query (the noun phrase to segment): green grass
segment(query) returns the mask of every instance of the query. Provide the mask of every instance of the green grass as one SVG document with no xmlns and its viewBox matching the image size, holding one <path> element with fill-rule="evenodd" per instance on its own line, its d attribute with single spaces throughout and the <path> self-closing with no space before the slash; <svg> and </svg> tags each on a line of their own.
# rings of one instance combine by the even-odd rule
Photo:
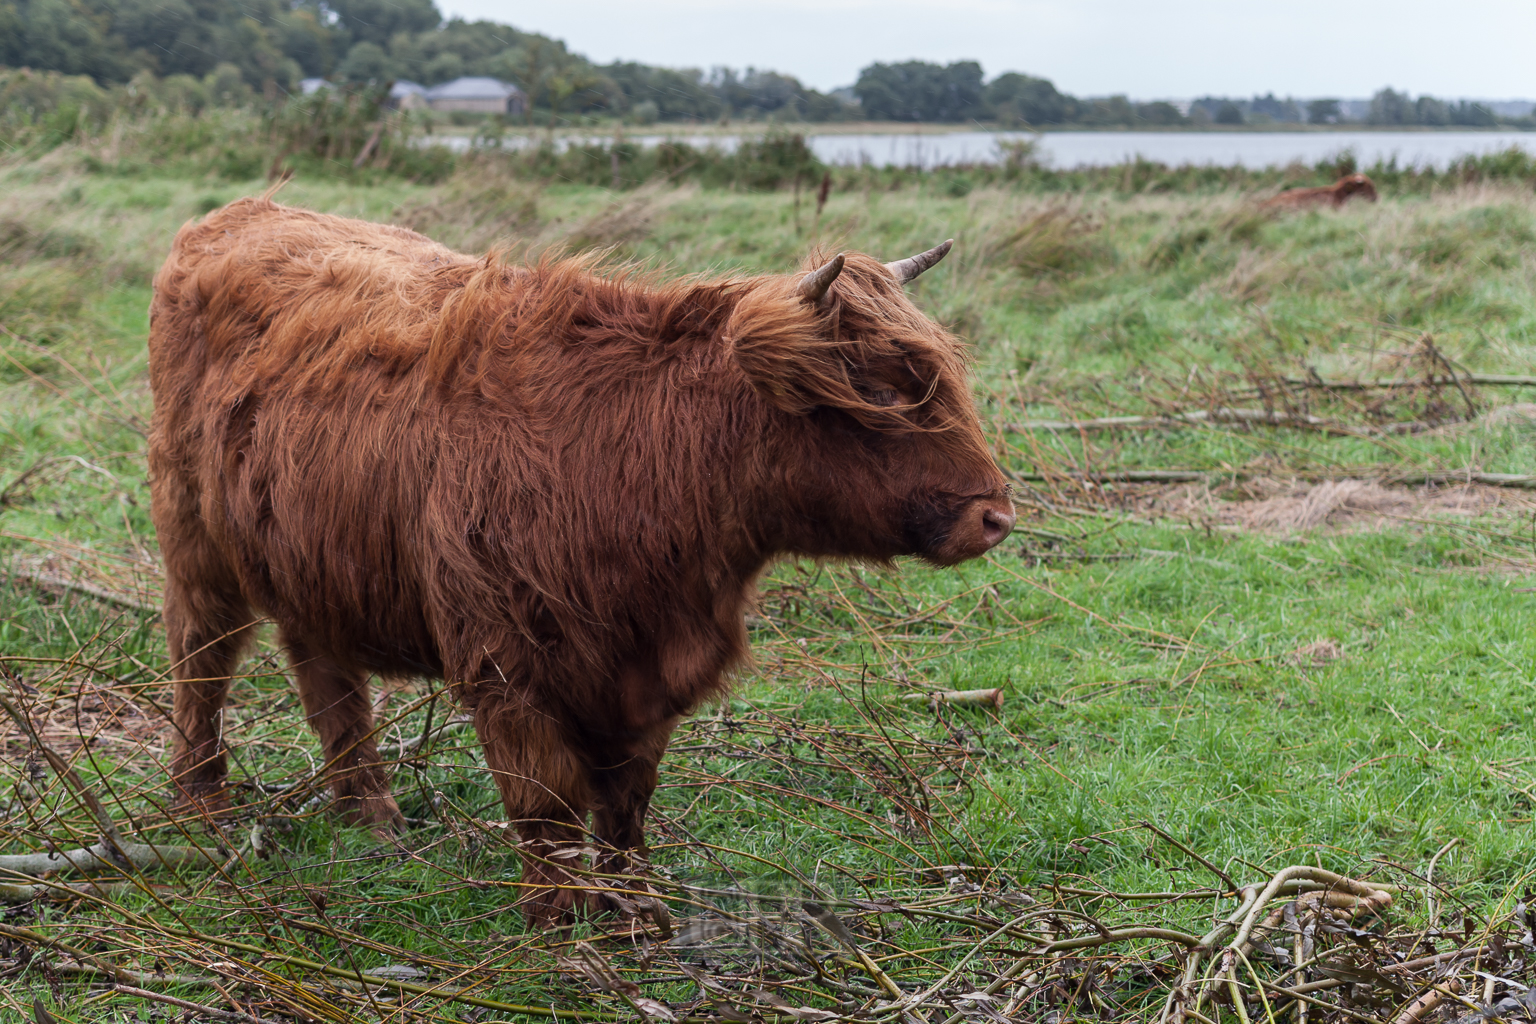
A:
<svg viewBox="0 0 1536 1024">
<path fill-rule="evenodd" d="M 935 908 L 1008 918 L 1054 883 L 1120 892 L 1200 890 L 1216 875 L 1139 824 L 1149 821 L 1243 882 L 1301 862 L 1408 883 L 1449 840 L 1460 840 L 1435 870 L 1466 922 L 1497 924 L 1536 873 L 1533 815 L 1536 636 L 1530 629 L 1533 504 L 1513 493 L 1468 515 L 1430 509 L 1302 531 L 1243 529 L 1222 518 L 1301 474 L 1380 476 L 1409 469 L 1536 473 L 1531 420 L 1483 415 L 1530 392 L 1485 389 L 1469 423 L 1455 390 L 1415 387 L 1372 409 L 1354 395 L 1311 395 L 1307 409 L 1341 424 L 1435 421 L 1435 430 L 1368 437 L 1229 427 L 1091 434 L 1009 433 L 1017 421 L 1256 404 L 1241 388 L 1314 367 L 1326 377 L 1424 375 L 1423 337 L 1467 370 L 1536 373 L 1536 199 L 1527 188 L 1474 185 L 1282 219 L 1261 218 L 1243 193 L 1055 196 L 990 186 L 957 196 L 937 177 L 895 189 L 837 190 L 821 216 L 795 195 L 651 186 L 616 196 L 588 186 L 528 184 L 473 166 L 441 186 L 293 181 L 282 200 L 326 211 L 406 223 L 457 246 L 505 244 L 514 255 L 551 246 L 608 245 L 662 274 L 787 272 L 815 245 L 899 257 L 955 236 L 955 254 L 913 289 L 919 303 L 974 343 L 980 408 L 1011 471 L 1192 467 L 1216 474 L 1177 517 L 1148 513 L 1146 490 L 1039 485 L 1023 502 L 1025 529 L 988 558 L 948 572 L 784 564 L 765 582 L 756 661 L 733 697 L 684 725 L 666 762 L 650 829 L 658 866 L 675 882 L 675 918 L 718 906 L 770 920 L 830 958 L 836 947 L 792 914 L 795 898 L 832 905 L 902 986 L 932 981 L 987 932 L 929 914 Z M 144 354 L 150 276 L 180 223 L 263 183 L 86 174 L 60 154 L 0 168 L 0 557 L 133 598 L 117 604 L 13 576 L 0 582 L 0 660 L 7 697 L 29 703 L 121 823 L 145 836 L 182 841 L 163 813 L 167 653 L 152 606 L 157 586 L 140 427 L 150 414 Z M 502 813 L 469 736 L 448 737 L 399 766 L 395 788 L 412 823 L 398 851 L 337 823 L 306 793 L 317 751 L 268 637 L 225 721 L 247 812 L 224 842 L 243 858 L 229 873 L 157 877 L 171 888 L 12 906 L 0 918 L 142 971 L 223 976 L 269 1017 L 317 973 L 268 957 L 265 982 L 237 967 L 224 939 L 359 971 L 412 962 L 436 980 L 470 967 L 490 1000 L 634 1016 L 566 944 L 525 933 L 515 910 L 517 859 L 493 824 Z M 669 966 L 679 956 L 738 994 L 767 983 L 791 1004 L 850 1011 L 871 982 L 845 960 L 827 959 L 829 982 L 795 978 L 757 955 L 779 939 L 735 937 L 702 951 L 640 955 L 610 944 L 597 947 L 646 996 L 707 1015 L 699 986 Z M 27 794 L 28 740 L 5 730 L 0 853 L 94 841 L 93 825 L 50 771 Z M 89 998 L 88 978 L 10 961 L 0 948 L 5 1020 L 39 996 L 66 1020 L 132 1020 L 132 1000 Z M 1212 902 L 1093 906 L 1102 919 L 1204 931 Z M 404 1011 L 347 989 L 309 1007 L 313 1020 L 405 1020 Z M 1004 688 L 1001 713 L 899 700 L 929 688 Z M 997 950 L 969 967 L 967 985 L 982 984 L 1014 958 Z M 385 729 L 386 744 L 421 733 L 419 705 Z M 432 1002 L 409 1020 L 472 1019 L 466 1006 Z M 1415 888 L 1401 897 L 1398 924 L 1427 920 Z M 222 1006 L 219 992 L 189 984 L 164 990 Z M 1042 994 L 1019 1012 L 1043 1016 L 1052 999 Z M 397 693 L 392 715 L 421 700 Z"/>
</svg>

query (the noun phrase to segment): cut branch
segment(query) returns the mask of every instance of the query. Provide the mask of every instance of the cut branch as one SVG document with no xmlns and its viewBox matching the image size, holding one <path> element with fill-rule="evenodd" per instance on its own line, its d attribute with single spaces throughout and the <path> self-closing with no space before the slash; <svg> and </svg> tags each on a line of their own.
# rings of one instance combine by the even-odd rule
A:
<svg viewBox="0 0 1536 1024">
<path fill-rule="evenodd" d="M 948 690 L 905 694 L 900 696 L 899 700 L 911 702 L 925 702 L 933 706 L 941 704 L 972 706 L 989 706 L 1001 710 L 1004 700 L 1004 691 L 1001 687 L 969 690 Z"/>
<path fill-rule="evenodd" d="M 1048 473 L 1010 471 L 1009 475 L 1020 483 L 1050 483 L 1064 481 L 1091 483 L 1156 483 L 1213 482 L 1274 476 L 1273 472 L 1262 472 L 1226 469 L 1220 470 L 1173 469 L 1150 470 L 1113 470 L 1094 472 L 1063 471 Z M 1435 471 L 1392 473 L 1379 478 L 1381 482 L 1401 485 L 1468 484 L 1526 489 L 1536 489 L 1536 475 L 1467 471 Z M 1360 474 L 1327 474 L 1297 473 L 1298 478 L 1316 482 L 1361 479 Z"/>
<path fill-rule="evenodd" d="M 113 848 L 104 843 L 72 850 L 40 853 L 0 855 L 0 870 L 34 877 L 65 871 L 85 873 L 123 870 L 126 866 L 138 871 L 160 868 L 174 870 L 189 866 L 219 866 L 224 862 L 215 852 L 197 847 L 145 844 L 122 841 Z M 124 865 L 117 855 L 118 850 L 126 857 L 128 864 Z M 16 885 L 17 889 L 37 887 Z"/>
</svg>

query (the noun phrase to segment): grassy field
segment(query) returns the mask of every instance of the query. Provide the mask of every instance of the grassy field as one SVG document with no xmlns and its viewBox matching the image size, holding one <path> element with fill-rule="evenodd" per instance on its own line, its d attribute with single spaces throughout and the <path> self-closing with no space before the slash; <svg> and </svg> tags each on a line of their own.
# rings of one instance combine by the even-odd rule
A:
<svg viewBox="0 0 1536 1024">
<path fill-rule="evenodd" d="M 391 846 L 329 818 L 314 783 L 318 754 L 270 636 L 237 685 L 225 723 L 243 813 L 224 834 L 166 811 L 169 688 L 142 448 L 150 406 L 144 355 L 150 277 L 178 225 L 264 183 L 92 174 L 68 151 L 0 166 L 0 691 L 35 736 L 7 720 L 0 797 L 0 854 L 91 846 L 108 815 L 130 840 L 201 846 L 218 866 L 39 884 L 27 871 L 0 871 L 0 1020 L 30 1019 L 36 998 L 60 1020 L 494 1021 L 519 1019 L 1196 1020 L 1452 1020 L 1534 983 L 1526 893 L 1536 872 L 1535 636 L 1536 499 L 1488 474 L 1536 475 L 1536 388 L 1479 378 L 1536 374 L 1536 197 L 1528 186 L 1443 188 L 1322 213 L 1269 217 L 1241 192 L 1053 194 L 931 181 L 835 190 L 819 214 L 811 196 L 648 185 L 632 192 L 511 180 L 480 163 L 435 186 L 294 180 L 280 198 L 313 209 L 405 224 L 466 250 L 606 246 L 663 274 L 787 272 L 815 245 L 898 258 L 954 236 L 955 253 L 914 287 L 917 302 L 974 344 L 980 409 L 1020 490 L 1021 530 L 993 555 L 950 572 L 785 563 L 766 580 L 753 634 L 758 661 L 731 698 L 685 724 L 666 763 L 649 831 L 675 934 L 528 934 L 516 909 L 518 864 L 477 749 L 427 682 L 381 697 L 407 831 Z M 1257 907 L 1272 931 L 1230 953 L 1215 922 Z M 994 689 L 1001 706 L 943 704 L 933 691 Z M 1277 893 L 1246 892 L 1290 866 L 1310 867 Z M 1329 871 L 1368 882 L 1307 894 Z M 165 997 L 240 1015 L 216 1019 Z"/>
</svg>

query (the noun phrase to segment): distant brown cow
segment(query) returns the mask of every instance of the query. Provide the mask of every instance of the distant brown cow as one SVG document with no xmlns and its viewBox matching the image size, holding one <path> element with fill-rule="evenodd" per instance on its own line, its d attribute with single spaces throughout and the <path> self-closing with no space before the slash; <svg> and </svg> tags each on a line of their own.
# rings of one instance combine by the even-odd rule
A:
<svg viewBox="0 0 1536 1024">
<path fill-rule="evenodd" d="M 400 818 L 373 740 L 367 676 L 444 678 L 470 711 L 509 816 L 522 834 L 529 917 L 544 924 L 568 919 L 577 901 L 551 854 L 582 845 L 587 812 L 605 871 L 625 872 L 639 850 L 659 762 L 679 717 L 723 690 L 748 651 L 743 615 L 758 574 L 778 555 L 886 560 L 909 554 L 943 567 L 982 555 L 1011 532 L 1015 512 L 977 421 L 960 344 L 911 305 L 901 287 L 947 253 L 949 243 L 896 264 L 841 254 L 806 274 L 661 283 L 634 275 L 600 276 L 581 257 L 519 266 L 457 254 L 410 231 L 282 207 L 265 198 L 241 200 L 181 230 L 155 282 L 149 350 L 155 409 L 150 446 L 154 515 L 167 573 L 164 618 L 176 674 L 174 775 L 184 801 L 215 812 L 227 804 L 218 711 L 258 613 L 276 622 L 341 809 L 356 823 L 386 827 Z"/>
<path fill-rule="evenodd" d="M 1260 207 L 1268 209 L 1300 209 L 1322 206 L 1340 207 L 1350 199 L 1358 197 L 1374 202 L 1379 198 L 1373 182 L 1366 175 L 1357 173 L 1341 178 L 1330 186 L 1292 189 L 1284 191 L 1262 203 Z"/>
</svg>

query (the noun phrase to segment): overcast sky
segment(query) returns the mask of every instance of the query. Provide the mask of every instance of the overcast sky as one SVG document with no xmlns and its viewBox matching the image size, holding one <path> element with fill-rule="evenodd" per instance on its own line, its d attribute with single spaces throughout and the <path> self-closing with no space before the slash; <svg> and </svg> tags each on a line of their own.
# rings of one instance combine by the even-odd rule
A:
<svg viewBox="0 0 1536 1024">
<path fill-rule="evenodd" d="M 1366 97 L 1384 85 L 1447 97 L 1536 98 L 1536 0 L 1291 0 L 1259 4 L 1237 0 L 656 0 L 438 0 L 447 15 L 489 19 L 553 36 L 601 64 L 618 59 L 672 66 L 753 66 L 787 72 L 822 90 L 853 83 L 860 68 L 874 61 L 977 59 L 989 78 L 1007 69 L 1049 77 L 1062 90 L 1081 95 L 1124 93 L 1136 99 L 1189 98 L 1204 94 Z"/>
</svg>

